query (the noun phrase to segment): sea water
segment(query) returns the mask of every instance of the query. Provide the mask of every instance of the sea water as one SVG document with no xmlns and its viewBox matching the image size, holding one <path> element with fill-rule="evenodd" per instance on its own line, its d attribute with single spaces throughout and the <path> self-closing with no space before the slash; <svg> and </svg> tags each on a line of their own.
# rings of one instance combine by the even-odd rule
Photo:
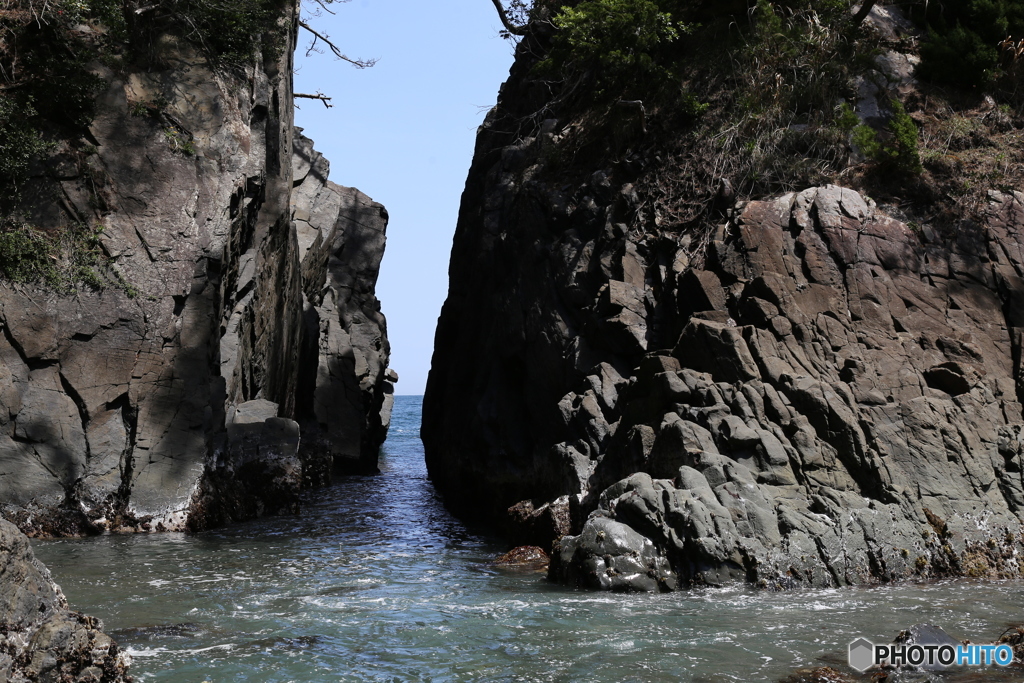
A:
<svg viewBox="0 0 1024 683">
<path fill-rule="evenodd" d="M 430 681 L 775 681 L 800 668 L 830 665 L 844 670 L 848 643 L 861 636 L 882 644 L 912 624 L 933 623 L 958 638 L 991 643 L 1009 624 L 1024 622 L 1024 583 L 951 581 L 866 588 L 765 592 L 739 586 L 654 595 L 592 593 L 551 585 L 542 574 L 505 571 L 490 564 L 507 546 L 480 530 L 470 528 L 448 514 L 427 478 L 419 437 L 421 397 L 398 396 L 379 475 L 347 478 L 305 496 L 302 515 L 264 519 L 199 534 L 110 535 L 86 539 L 33 542 L 36 554 L 48 566 L 74 609 L 102 618 L 106 630 L 134 656 L 133 674 L 141 681 L 209 682 Z M 963 670 L 943 680 L 1024 680 L 1024 671 Z"/>
</svg>

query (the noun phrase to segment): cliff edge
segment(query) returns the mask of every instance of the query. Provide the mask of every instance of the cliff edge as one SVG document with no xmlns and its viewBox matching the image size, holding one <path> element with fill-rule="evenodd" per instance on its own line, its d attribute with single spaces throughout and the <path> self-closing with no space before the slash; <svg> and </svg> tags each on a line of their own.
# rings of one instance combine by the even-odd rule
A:
<svg viewBox="0 0 1024 683">
<path fill-rule="evenodd" d="M 21 140 L 36 140 L 35 155 L 18 176 L 5 177 L 0 248 L 0 504 L 4 515 L 30 534 L 82 534 L 107 530 L 189 530 L 270 513 L 296 511 L 300 489 L 327 482 L 333 472 L 372 471 L 387 429 L 389 387 L 386 324 L 373 291 L 385 242 L 387 212 L 363 194 L 327 181 L 328 164 L 294 128 L 292 79 L 298 8 L 295 3 L 252 3 L 213 9 L 169 2 L 107 16 L 103 3 L 84 3 L 98 13 L 61 24 L 65 5 L 39 25 L 10 13 L 1 18 L 16 25 L 25 62 L 46 72 L 48 61 L 30 62 L 25 53 L 74 47 L 83 60 L 78 78 L 90 87 L 87 114 L 71 121 L 5 94 L 3 102 L 28 114 Z M 251 38 L 216 33 L 217 22 L 230 21 L 238 32 L 253 22 Z M 195 31 L 174 23 L 189 9 L 241 14 L 187 16 Z M 19 88 L 34 88 L 31 69 Z M 0 122 L 9 129 L 21 124 L 11 116 Z"/>
<path fill-rule="evenodd" d="M 1019 165 L 995 187 L 952 193 L 953 151 L 931 136 L 953 116 L 971 123 L 979 140 L 963 144 L 956 164 L 1022 157 L 1018 133 L 1024 122 L 977 93 L 956 105 L 914 75 L 918 29 L 891 7 L 875 7 L 864 25 L 853 23 L 845 8 L 830 20 L 799 3 L 759 3 L 737 43 L 714 17 L 660 53 L 649 47 L 649 60 L 620 64 L 592 61 L 564 36 L 601 19 L 593 0 L 552 18 L 540 7 L 498 101 L 480 129 L 452 250 L 450 289 L 439 322 L 424 406 L 422 434 L 431 478 L 455 512 L 486 516 L 514 542 L 553 543 L 551 578 L 574 585 L 613 590 L 668 590 L 681 586 L 746 581 L 765 587 L 832 586 L 942 576 L 1020 576 L 1024 511 L 1021 338 L 1024 327 L 1024 194 L 1018 191 Z M 664 93 L 637 79 L 608 80 L 616 68 L 635 74 L 652 63 L 675 79 Z M 835 74 L 835 87 L 817 105 L 803 78 Z M 839 58 L 858 43 L 875 50 L 860 73 Z M 680 15 L 636 30 L 676 41 L 664 26 Z M 699 7 L 709 13 L 727 10 L 700 3 L 632 3 Z M 832 70 L 803 71 L 818 59 Z"/>
</svg>

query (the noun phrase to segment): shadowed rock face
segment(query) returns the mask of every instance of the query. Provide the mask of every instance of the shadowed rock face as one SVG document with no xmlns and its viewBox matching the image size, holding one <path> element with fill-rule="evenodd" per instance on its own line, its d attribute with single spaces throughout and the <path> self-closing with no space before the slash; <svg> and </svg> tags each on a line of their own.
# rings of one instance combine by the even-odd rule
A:
<svg viewBox="0 0 1024 683">
<path fill-rule="evenodd" d="M 373 470 L 387 427 L 389 384 L 385 379 L 389 349 L 374 286 L 384 246 L 386 211 L 357 191 L 327 182 L 327 164 L 293 128 L 291 42 L 280 57 L 249 68 L 243 77 L 216 72 L 195 49 L 169 39 L 159 46 L 161 67 L 113 72 L 98 63 L 95 68 L 108 84 L 89 130 L 96 152 L 83 161 L 50 164 L 28 180 L 26 210 L 39 228 L 75 221 L 103 224 L 102 246 L 128 287 L 59 295 L 31 286 L 0 285 L 0 501 L 3 513 L 30 533 L 71 534 L 107 529 L 183 529 L 296 509 L 300 487 L 326 482 L 332 471 Z M 194 156 L 171 148 L 165 131 L 169 121 L 192 140 Z"/>
<path fill-rule="evenodd" d="M 52 580 L 48 571 L 33 555 L 27 538 L 8 522 L 0 518 L 0 678 L 13 683 L 32 681 L 90 681 L 96 683 L 116 683 L 132 680 L 126 674 L 131 661 L 130 655 L 120 651 L 116 643 L 102 631 L 102 625 L 97 619 L 71 611 L 61 590 Z"/>
<path fill-rule="evenodd" d="M 317 342 L 306 353 L 299 390 L 305 450 L 329 455 L 337 472 L 376 472 L 378 451 L 386 436 L 393 399 L 393 385 L 398 376 L 387 368 L 390 349 L 386 333 L 386 323 L 374 290 L 385 245 L 385 232 L 388 216 L 385 208 L 354 188 L 341 187 L 327 180 L 328 161 L 312 148 L 310 140 L 299 135 L 296 142 L 295 190 L 292 197 L 302 274 L 304 309 L 309 343 Z"/>
<path fill-rule="evenodd" d="M 964 222 L 954 235 L 910 228 L 854 191 L 831 185 L 737 207 L 701 245 L 686 235 L 642 230 L 637 192 L 606 168 L 576 187 L 550 181 L 543 168 L 557 125 L 541 125 L 536 137 L 517 137 L 514 116 L 537 109 L 518 83 L 514 75 L 480 132 L 453 247 L 450 290 L 439 323 L 424 409 L 423 437 L 431 476 L 454 509 L 504 522 L 506 508 L 527 499 L 531 510 L 566 497 L 573 532 L 552 552 L 552 577 L 582 585 L 629 590 L 670 587 L 656 561 L 638 547 L 611 554 L 595 540 L 611 519 L 649 540 L 683 585 L 744 580 L 767 586 L 856 584 L 942 574 L 1018 575 L 1024 510 L 1020 349 L 1024 319 L 1024 194 L 991 192 L 983 223 Z M 649 569 L 626 572 L 608 564 L 620 561 Z"/>
</svg>

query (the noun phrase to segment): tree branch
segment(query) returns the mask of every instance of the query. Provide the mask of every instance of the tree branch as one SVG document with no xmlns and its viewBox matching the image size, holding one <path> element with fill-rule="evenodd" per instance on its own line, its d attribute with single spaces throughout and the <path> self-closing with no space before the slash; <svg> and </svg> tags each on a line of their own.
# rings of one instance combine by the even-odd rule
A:
<svg viewBox="0 0 1024 683">
<path fill-rule="evenodd" d="M 854 15 L 852 19 L 854 25 L 857 26 L 861 24 L 868 15 L 873 7 L 876 3 L 876 0 L 864 0 L 858 10 Z"/>
<path fill-rule="evenodd" d="M 324 1 L 325 0 L 314 0 L 321 8 L 327 12 L 332 15 L 336 15 L 337 13 L 328 8 Z M 348 0 L 343 0 L 346 1 Z"/>
<path fill-rule="evenodd" d="M 307 52 L 307 56 L 313 49 L 318 39 L 327 44 L 336 57 L 348 62 L 361 69 L 371 67 L 378 61 L 377 59 L 363 60 L 352 59 L 343 54 L 338 47 L 325 36 L 316 31 L 303 21 L 299 21 L 299 26 L 309 32 L 315 37 Z"/>
<path fill-rule="evenodd" d="M 326 108 L 331 108 L 334 106 L 329 103 L 332 98 L 324 95 L 321 93 L 314 94 L 294 93 L 293 96 L 295 98 L 302 98 L 318 100 L 324 104 Z"/>
<path fill-rule="evenodd" d="M 512 35 L 518 36 L 522 36 L 526 34 L 526 26 L 517 26 L 510 21 L 504 7 L 501 2 L 501 0 L 492 0 L 492 1 L 507 32 Z"/>
</svg>

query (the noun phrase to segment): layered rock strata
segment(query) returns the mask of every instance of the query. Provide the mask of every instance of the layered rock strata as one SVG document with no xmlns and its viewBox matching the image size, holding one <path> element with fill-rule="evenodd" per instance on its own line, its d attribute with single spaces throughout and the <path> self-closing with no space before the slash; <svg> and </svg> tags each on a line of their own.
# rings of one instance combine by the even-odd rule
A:
<svg viewBox="0 0 1024 683">
<path fill-rule="evenodd" d="M 296 509 L 300 487 L 325 482 L 334 469 L 372 471 L 385 432 L 388 344 L 374 286 L 383 249 L 386 212 L 359 192 L 327 182 L 327 164 L 293 128 L 292 86 L 294 33 L 280 55 L 257 60 L 241 75 L 214 69 L 206 57 L 187 43 L 169 38 L 156 47 L 158 69 L 94 67 L 107 84 L 88 132 L 89 154 L 67 146 L 26 181 L 24 208 L 34 226 L 45 229 L 73 222 L 102 225 L 102 249 L 122 285 L 58 294 L 36 286 L 0 284 L 0 504 L 4 514 L 30 533 L 71 534 L 107 529 L 146 530 L 195 528 L 256 515 Z"/>
<path fill-rule="evenodd" d="M 27 538 L 8 522 L 0 518 L 0 678 L 11 683 L 26 683 L 30 681 L 74 681 L 80 683 L 118 683 L 132 680 L 127 674 L 131 659 L 102 629 L 102 625 L 97 619 L 71 611 L 61 590 L 52 580 L 48 570 L 34 557 Z"/>
<path fill-rule="evenodd" d="M 967 221 L 948 233 L 902 222 L 855 191 L 831 185 L 729 208 L 717 229 L 700 235 L 653 228 L 641 221 L 642 199 L 630 181 L 643 159 L 599 170 L 581 184 L 567 184 L 547 169 L 559 139 L 558 121 L 544 121 L 523 138 L 521 113 L 536 110 L 537 96 L 517 75 L 518 63 L 498 105 L 481 129 L 453 246 L 449 295 L 441 315 L 424 406 L 423 437 L 431 476 L 452 508 L 508 524 L 507 507 L 519 531 L 540 525 L 561 536 L 558 519 L 570 518 L 571 533 L 553 549 L 551 576 L 589 587 L 644 590 L 744 580 L 765 586 L 842 585 L 941 575 L 1019 575 L 1024 503 L 1022 475 L 1021 342 L 1024 325 L 1024 194 L 992 192 L 982 222 Z"/>
</svg>

